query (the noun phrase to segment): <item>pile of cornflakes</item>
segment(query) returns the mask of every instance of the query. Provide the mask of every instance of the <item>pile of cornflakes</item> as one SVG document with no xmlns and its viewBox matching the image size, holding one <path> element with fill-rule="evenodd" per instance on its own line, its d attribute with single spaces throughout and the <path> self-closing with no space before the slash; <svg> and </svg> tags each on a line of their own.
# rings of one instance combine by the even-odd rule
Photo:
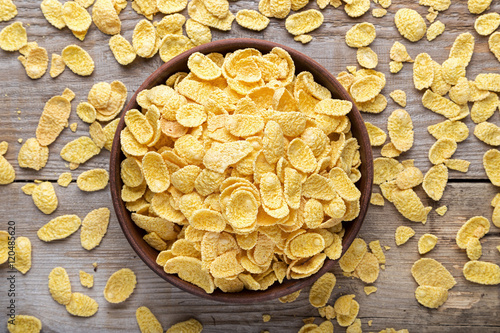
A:
<svg viewBox="0 0 500 333">
<path fill-rule="evenodd" d="M 359 215 L 361 193 L 354 184 L 361 178 L 358 140 L 351 135 L 348 114 L 353 106 L 351 102 L 332 98 L 331 92 L 316 82 L 310 72 L 295 73 L 294 63 L 289 54 L 280 47 L 264 55 L 254 49 L 242 49 L 226 55 L 193 53 L 188 60 L 189 73 L 175 73 L 166 83 L 138 93 L 137 101 L 143 110 L 131 109 L 125 115 L 126 126 L 120 134 L 122 150 L 126 156 L 121 165 L 122 197 L 136 224 L 147 232 L 145 241 L 160 252 L 157 261 L 166 271 L 202 288 L 209 294 L 218 288 L 225 292 L 236 292 L 245 288 L 251 290 L 265 290 L 276 281 L 305 278 L 317 272 L 323 265 L 326 258 L 339 259 L 342 249 L 343 221 L 351 221 Z"/>
</svg>

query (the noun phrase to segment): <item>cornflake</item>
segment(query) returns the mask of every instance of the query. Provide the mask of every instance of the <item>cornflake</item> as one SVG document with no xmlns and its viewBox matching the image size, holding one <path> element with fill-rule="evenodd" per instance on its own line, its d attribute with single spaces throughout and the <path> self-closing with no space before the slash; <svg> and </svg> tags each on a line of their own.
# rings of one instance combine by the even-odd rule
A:
<svg viewBox="0 0 500 333">
<path fill-rule="evenodd" d="M 396 245 L 400 246 L 401 245 L 405 244 L 409 239 L 415 235 L 415 231 L 411 228 L 409 227 L 401 226 L 396 229 L 395 237 Z"/>
<path fill-rule="evenodd" d="M 56 209 L 58 205 L 58 201 L 53 185 L 49 182 L 42 182 L 33 190 L 32 197 L 34 203 L 37 207 L 41 211 L 45 214 L 49 215 Z"/>
<path fill-rule="evenodd" d="M 46 164 L 48 159 L 49 152 L 48 147 L 41 146 L 35 138 L 31 138 L 26 140 L 26 141 L 21 148 L 18 155 L 18 162 L 20 167 L 26 168 L 30 168 L 38 171 L 43 168 Z"/>
<path fill-rule="evenodd" d="M 484 154 L 483 159 L 483 166 L 489 179 L 494 186 L 500 186 L 500 151 L 494 149 L 490 149 Z"/>
<path fill-rule="evenodd" d="M 92 11 L 92 19 L 94 23 L 100 31 L 106 34 L 111 35 L 116 35 L 120 33 L 121 27 L 121 22 L 116 11 L 112 0 L 96 0 L 93 6 Z"/>
<path fill-rule="evenodd" d="M 472 34 L 468 33 L 463 33 L 456 37 L 449 54 L 449 58 L 456 58 L 460 60 L 461 64 L 467 66 L 471 59 L 474 49 L 475 42 Z"/>
<path fill-rule="evenodd" d="M 312 306 L 319 308 L 325 306 L 329 299 L 332 291 L 336 283 L 336 279 L 333 273 L 327 273 L 321 277 L 315 282 L 311 288 L 309 296 L 309 300 Z"/>
<path fill-rule="evenodd" d="M 93 169 L 84 172 L 78 176 L 77 181 L 77 185 L 81 191 L 91 192 L 96 191 L 103 189 L 107 186 L 109 179 L 108 172 L 104 169 Z"/>
<path fill-rule="evenodd" d="M 79 272 L 79 277 L 81 285 L 87 288 L 92 288 L 94 283 L 94 278 L 93 274 L 89 274 L 81 270 Z"/>
<path fill-rule="evenodd" d="M 25 274 L 30 270 L 31 266 L 31 255 L 32 249 L 30 240 L 26 237 L 16 237 L 15 242 L 15 257 L 14 266 L 17 270 L 23 274 Z"/>
<path fill-rule="evenodd" d="M 357 58 L 358 62 L 361 66 L 366 68 L 371 69 L 375 68 L 378 64 L 378 57 L 376 53 L 369 47 L 362 47 L 357 49 Z"/>
<path fill-rule="evenodd" d="M 444 288 L 424 285 L 417 287 L 415 292 L 415 296 L 418 302 L 422 305 L 429 308 L 437 308 L 443 304 L 447 300 L 448 296 L 448 290 Z"/>
<path fill-rule="evenodd" d="M 499 27 L 500 23 L 500 14 L 493 12 L 494 13 L 490 13 L 479 16 L 476 20 L 474 26 L 475 29 L 478 34 L 484 36 L 490 35 L 492 33 Z"/>
<path fill-rule="evenodd" d="M 17 9 L 16 5 L 11 1 L 13 0 L 2 0 L 1 2 L 0 21 L 8 21 L 16 16 L 18 12 Z M 41 323 L 40 325 L 40 330 L 41 328 Z"/>
<path fill-rule="evenodd" d="M 489 47 L 490 51 L 494 54 L 496 58 L 500 61 L 500 32 L 495 32 L 489 37 L 488 42 Z"/>
<path fill-rule="evenodd" d="M 494 113 L 500 104 L 499 96 L 495 93 L 490 92 L 487 97 L 479 101 L 474 102 L 471 111 L 471 119 L 477 124 L 487 121 Z"/>
<path fill-rule="evenodd" d="M 71 286 L 70 282 L 69 277 L 65 269 L 61 267 L 55 267 L 50 273 L 48 278 L 49 280 L 48 285 L 50 293 L 53 299 L 60 304 L 66 305 L 70 302 L 71 298 Z"/>
<path fill-rule="evenodd" d="M 291 15 L 287 18 L 285 22 L 285 26 L 288 32 L 295 36 L 305 34 L 310 32 L 320 27 L 323 22 L 323 15 L 317 10 L 312 9 Z"/>
<path fill-rule="evenodd" d="M 435 73 L 432 58 L 426 53 L 420 53 L 416 58 L 413 67 L 413 81 L 416 89 L 421 90 L 425 88 L 429 88 L 433 82 Z"/>
<path fill-rule="evenodd" d="M 438 164 L 430 168 L 426 174 L 423 180 L 422 186 L 427 195 L 431 198 L 436 201 L 440 200 L 443 194 L 447 184 L 448 178 L 448 171 L 447 167 L 442 164 Z"/>
<path fill-rule="evenodd" d="M 397 11 L 394 19 L 397 28 L 401 35 L 410 41 L 415 42 L 419 40 L 424 36 L 426 32 L 426 28 L 425 21 L 419 13 L 412 9 L 404 8 Z"/>
<path fill-rule="evenodd" d="M 386 140 L 387 136 L 387 135 L 383 130 L 372 124 L 368 122 L 365 122 L 365 124 L 370 140 L 371 145 L 374 146 L 380 146 L 384 144 Z"/>
<path fill-rule="evenodd" d="M 476 125 L 474 131 L 474 135 L 480 140 L 492 146 L 500 146 L 500 127 L 492 123 L 487 122 L 483 122 Z"/>
<path fill-rule="evenodd" d="M 450 273 L 442 264 L 435 260 L 430 258 L 422 258 L 415 262 L 412 267 L 411 271 L 412 275 L 417 283 L 421 286 L 427 286 L 438 287 L 443 288 L 447 290 L 451 289 L 457 283 L 453 277 Z"/>
<path fill-rule="evenodd" d="M 344 7 L 344 11 L 345 11 L 347 15 L 354 18 L 359 17 L 366 13 L 370 8 L 370 1 L 368 0 L 353 0 L 349 3 L 346 3 Z"/>
<path fill-rule="evenodd" d="M 465 278 L 469 281 L 480 284 L 487 285 L 495 285 L 500 284 L 500 267 L 493 263 L 481 261 L 469 261 L 464 265 L 463 272 Z"/>
<path fill-rule="evenodd" d="M 376 37 L 376 31 L 374 25 L 365 21 L 364 23 L 357 24 L 347 31 L 345 38 L 346 43 L 348 46 L 357 48 L 362 47 L 368 46 Z"/>
<path fill-rule="evenodd" d="M 167 329 L 166 333 L 180 333 L 184 332 L 195 333 L 201 333 L 203 329 L 203 327 L 201 323 L 195 319 L 191 319 L 175 324 L 168 329 Z"/>
<path fill-rule="evenodd" d="M 67 67 L 76 74 L 82 76 L 87 76 L 91 75 L 95 67 L 94 62 L 92 58 L 85 50 L 80 47 L 76 45 L 70 45 L 63 49 L 62 54 L 62 58 Z"/>
<path fill-rule="evenodd" d="M 41 240 L 47 242 L 63 239 L 68 237 L 79 229 L 81 224 L 81 221 L 79 217 L 75 215 L 64 215 L 53 219 L 38 230 L 37 235 Z"/>
<path fill-rule="evenodd" d="M 270 21 L 267 17 L 254 10 L 250 10 L 244 9 L 246 10 L 240 10 L 236 15 L 236 20 L 238 24 L 245 28 L 256 31 L 261 31 L 265 29 L 268 25 Z"/>
<path fill-rule="evenodd" d="M 467 4 L 469 9 L 470 13 L 475 14 L 479 14 L 486 10 L 488 8 L 489 8 L 492 1 L 490 0 L 468 0 Z"/>
<path fill-rule="evenodd" d="M 126 300 L 133 292 L 135 288 L 137 282 L 136 277 L 133 271 L 127 268 L 124 268 L 117 271 L 111 275 L 106 284 L 104 291 L 104 295 L 107 301 L 111 303 L 120 303 Z"/>
<path fill-rule="evenodd" d="M 109 223 L 110 212 L 108 208 L 99 208 L 88 213 L 84 220 L 83 220 L 80 234 L 81 246 L 87 250 L 91 250 L 99 245 L 102 239 L 106 233 Z"/>
<path fill-rule="evenodd" d="M 445 29 L 445 25 L 440 21 L 435 21 L 437 22 L 432 23 L 427 30 L 426 37 L 428 41 L 432 41 L 433 40 L 443 33 Z"/>
<path fill-rule="evenodd" d="M 98 310 L 98 304 L 95 300 L 88 296 L 80 293 L 72 293 L 70 302 L 66 306 L 66 310 L 72 315 L 82 317 L 89 317 L 94 315 Z"/>
<path fill-rule="evenodd" d="M 448 209 L 447 206 L 442 206 L 437 208 L 435 209 L 437 210 L 435 210 L 438 215 L 443 216 L 445 215 Z"/>
<path fill-rule="evenodd" d="M 389 94 L 392 99 L 398 104 L 402 107 L 406 107 L 406 102 L 407 104 L 406 97 L 406 93 L 402 90 L 401 90 L 398 89 L 393 91 Z"/>
<path fill-rule="evenodd" d="M 462 249 L 466 249 L 471 239 L 474 238 L 480 239 L 487 233 L 489 232 L 490 227 L 490 223 L 487 218 L 480 216 L 475 216 L 468 220 L 458 231 L 456 236 L 456 240 L 458 247 Z"/>
<path fill-rule="evenodd" d="M 68 187 L 72 180 L 72 176 L 70 172 L 66 172 L 59 175 L 57 182 L 59 186 Z"/>
<path fill-rule="evenodd" d="M 115 58 L 119 64 L 123 65 L 127 65 L 131 63 L 135 60 L 136 56 L 136 52 L 134 48 L 122 35 L 116 34 L 110 38 L 109 42 L 109 46 Z"/>
<path fill-rule="evenodd" d="M 10 320 L 7 324 L 7 328 L 10 333 L 22 333 L 26 332 L 33 333 L 39 333 L 42 329 L 42 325 L 41 321 L 37 318 L 33 316 L 25 315 L 16 315 L 13 319 L 13 324 Z"/>
<path fill-rule="evenodd" d="M 437 236 L 430 234 L 425 234 L 420 237 L 420 238 L 418 242 L 418 248 L 419 254 L 424 254 L 430 252 L 436 245 L 438 240 Z"/>
<path fill-rule="evenodd" d="M 402 152 L 408 151 L 413 145 L 414 136 L 413 125 L 410 115 L 406 111 L 402 109 L 398 109 L 391 114 L 388 119 L 388 128 L 389 136 L 396 149 Z"/>
<path fill-rule="evenodd" d="M 136 309 L 136 319 L 141 332 L 164 332 L 163 328 L 161 324 L 156 317 L 150 310 L 150 309 L 144 306 L 142 306 Z"/>
<path fill-rule="evenodd" d="M 0 48 L 5 51 L 17 51 L 27 44 L 27 34 L 22 22 L 15 22 L 3 28 L 0 32 Z"/>
</svg>

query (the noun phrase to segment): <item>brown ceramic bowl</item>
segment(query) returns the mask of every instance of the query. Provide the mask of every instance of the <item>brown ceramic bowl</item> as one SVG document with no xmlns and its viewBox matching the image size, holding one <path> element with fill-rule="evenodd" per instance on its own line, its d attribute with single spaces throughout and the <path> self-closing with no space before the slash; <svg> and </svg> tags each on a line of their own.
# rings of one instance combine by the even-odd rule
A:
<svg viewBox="0 0 500 333">
<path fill-rule="evenodd" d="M 114 208 L 121 227 L 128 241 L 137 254 L 154 272 L 167 281 L 177 287 L 192 294 L 211 300 L 233 303 L 254 303 L 278 298 L 289 294 L 310 285 L 325 273 L 332 269 L 336 261 L 327 260 L 322 268 L 315 274 L 307 278 L 298 280 L 286 280 L 281 284 L 276 283 L 265 291 L 251 291 L 245 290 L 238 293 L 227 293 L 217 290 L 213 294 L 208 294 L 200 288 L 182 280 L 175 275 L 165 273 L 162 267 L 156 264 L 157 251 L 149 246 L 143 239 L 145 232 L 134 224 L 130 214 L 120 196 L 122 185 L 120 174 L 120 163 L 125 158 L 120 148 L 120 132 L 125 127 L 124 116 L 128 110 L 139 107 L 136 101 L 136 97 L 141 90 L 151 88 L 164 83 L 169 76 L 179 71 L 188 72 L 187 61 L 191 53 L 198 52 L 206 54 L 213 52 L 218 52 L 223 54 L 244 48 L 254 48 L 264 53 L 268 53 L 273 48 L 278 46 L 286 50 L 294 60 L 297 72 L 308 71 L 312 73 L 316 81 L 331 91 L 334 98 L 339 98 L 353 102 L 348 93 L 335 78 L 332 74 L 311 58 L 291 48 L 268 41 L 253 39 L 226 39 L 199 46 L 193 49 L 183 53 L 164 64 L 145 80 L 133 96 L 123 111 L 116 133 L 111 153 L 110 164 L 110 186 Z M 367 211 L 369 203 L 373 178 L 373 166 L 370 142 L 363 120 L 358 109 L 353 103 L 353 108 L 349 115 L 352 133 L 358 140 L 360 145 L 360 155 L 362 163 L 360 168 L 361 179 L 356 183 L 361 192 L 360 207 L 360 215 L 354 220 L 345 224 L 345 234 L 343 240 L 343 253 L 347 250 L 360 229 Z"/>
</svg>

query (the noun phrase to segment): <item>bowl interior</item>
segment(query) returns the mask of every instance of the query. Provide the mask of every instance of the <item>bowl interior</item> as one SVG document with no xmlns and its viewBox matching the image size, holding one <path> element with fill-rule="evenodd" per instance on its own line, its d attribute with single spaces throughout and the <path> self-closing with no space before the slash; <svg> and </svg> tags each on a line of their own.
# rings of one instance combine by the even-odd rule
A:
<svg viewBox="0 0 500 333">
<path fill-rule="evenodd" d="M 200 52 L 206 54 L 213 52 L 218 52 L 223 54 L 244 48 L 254 48 L 264 53 L 268 53 L 275 47 L 280 47 L 286 50 L 295 62 L 296 72 L 307 71 L 312 73 L 316 81 L 331 91 L 333 98 L 349 100 L 353 103 L 353 109 L 348 115 L 351 122 L 351 129 L 353 136 L 357 138 L 360 146 L 361 167 L 360 165 L 361 178 L 356 184 L 361 192 L 359 216 L 353 221 L 344 223 L 345 233 L 343 240 L 343 254 L 355 238 L 363 222 L 369 203 L 373 178 L 373 166 L 371 148 L 368 135 L 359 111 L 352 100 L 349 95 L 336 79 L 326 69 L 310 58 L 295 50 L 276 43 L 253 39 L 227 39 L 199 46 L 180 55 L 164 64 L 145 80 L 129 102 L 122 113 L 113 144 L 110 163 L 110 187 L 114 209 L 121 227 L 127 239 L 140 258 L 157 274 L 170 283 L 183 290 L 204 298 L 218 301 L 236 303 L 251 303 L 274 299 L 294 292 L 311 284 L 333 267 L 336 261 L 326 260 L 324 266 L 315 274 L 305 279 L 295 280 L 286 280 L 281 284 L 276 283 L 265 291 L 252 291 L 244 290 L 238 293 L 227 293 L 217 290 L 211 294 L 206 294 L 202 289 L 180 279 L 175 275 L 165 273 L 162 267 L 156 264 L 157 251 L 149 246 L 143 239 L 145 232 L 134 224 L 130 214 L 121 198 L 120 192 L 123 184 L 120 175 L 120 163 L 125 157 L 120 148 L 120 132 L 125 127 L 124 116 L 128 110 L 139 107 L 136 101 L 137 94 L 141 91 L 164 83 L 169 76 L 179 71 L 188 72 L 187 59 L 194 52 Z"/>
</svg>

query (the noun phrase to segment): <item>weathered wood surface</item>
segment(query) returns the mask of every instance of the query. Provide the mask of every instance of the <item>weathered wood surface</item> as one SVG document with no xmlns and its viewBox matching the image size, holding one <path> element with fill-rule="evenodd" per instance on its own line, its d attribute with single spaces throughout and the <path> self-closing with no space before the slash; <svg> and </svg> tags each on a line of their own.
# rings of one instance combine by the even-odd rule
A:
<svg viewBox="0 0 500 333">
<path fill-rule="evenodd" d="M 16 283 L 16 301 L 18 313 L 35 315 L 42 320 L 45 332 L 138 331 L 134 312 L 141 304 L 150 307 L 165 328 L 176 322 L 194 317 L 204 324 L 205 332 L 258 332 L 264 329 L 274 332 L 292 332 L 298 330 L 304 318 L 319 315 L 309 304 L 306 289 L 296 302 L 288 304 L 272 301 L 254 305 L 229 305 L 202 300 L 172 287 L 149 270 L 135 254 L 124 237 L 113 213 L 108 232 L 100 247 L 89 252 L 80 247 L 79 232 L 64 241 L 45 243 L 37 238 L 36 231 L 54 216 L 77 213 L 82 218 L 92 209 L 111 206 L 111 199 L 107 190 L 89 194 L 79 191 L 73 182 L 68 189 L 55 186 L 61 204 L 52 217 L 43 215 L 20 189 L 24 183 L 36 179 L 56 180 L 60 173 L 69 170 L 58 153 L 67 142 L 88 133 L 88 125 L 81 122 L 73 111 L 69 121 L 79 123 L 76 134 L 66 129 L 51 147 L 48 165 L 39 172 L 19 168 L 16 159 L 20 146 L 16 139 L 34 137 L 35 129 L 45 102 L 69 86 L 77 95 L 72 104 L 74 110 L 79 101 L 85 100 L 90 88 L 95 82 L 121 80 L 129 88 L 129 98 L 148 75 L 163 63 L 158 56 L 151 59 L 139 59 L 125 68 L 116 62 L 107 45 L 110 36 L 102 34 L 93 24 L 84 42 L 80 42 L 66 29 L 59 31 L 45 20 L 40 10 L 38 1 L 15 0 L 20 14 L 13 20 L 26 23 L 30 41 L 36 41 L 50 53 L 59 53 L 69 44 L 79 44 L 91 54 L 96 64 L 96 71 L 88 78 L 78 77 L 68 69 L 55 80 L 47 74 L 39 80 L 31 81 L 26 75 L 15 53 L 0 51 L 0 141 L 5 140 L 11 144 L 6 157 L 14 166 L 17 174 L 16 183 L 0 188 L 0 229 L 5 229 L 9 220 L 16 221 L 16 236 L 29 236 L 33 246 L 33 268 L 24 276 L 18 273 Z M 330 304 L 342 293 L 354 293 L 361 306 L 360 313 L 364 331 L 378 331 L 386 327 L 407 328 L 412 332 L 500 332 L 500 291 L 498 286 L 482 286 L 466 282 L 460 270 L 467 260 L 465 252 L 457 248 L 454 239 L 456 232 L 467 219 L 475 215 L 491 216 L 490 200 L 498 190 L 487 181 L 482 165 L 482 156 L 489 147 L 472 136 L 474 124 L 466 119 L 471 135 L 465 142 L 461 143 L 454 157 L 466 159 L 473 162 L 468 173 L 450 172 L 451 181 L 440 203 L 427 202 L 436 208 L 443 204 L 448 206 L 448 212 L 443 218 L 432 212 L 426 225 L 407 222 L 388 202 L 384 208 L 371 206 L 360 235 L 367 241 L 380 239 L 381 243 L 393 247 L 386 254 L 388 263 L 375 284 L 380 290 L 369 296 L 363 294 L 363 282 L 343 277 L 338 268 L 334 270 L 338 279 Z M 369 12 L 359 19 L 349 18 L 342 10 L 329 7 L 323 11 L 326 23 L 312 34 L 315 38 L 308 46 L 297 43 L 284 29 L 284 21 L 272 19 L 269 27 L 260 33 L 244 30 L 234 23 L 232 32 L 212 31 L 214 40 L 237 37 L 247 37 L 271 40 L 293 47 L 310 56 L 335 74 L 356 63 L 356 50 L 348 47 L 344 41 L 345 32 L 356 23 L 367 21 L 377 25 L 377 38 L 371 46 L 377 52 L 379 59 L 378 69 L 386 74 L 387 85 L 383 91 L 390 101 L 387 109 L 380 115 L 364 114 L 365 119 L 385 129 L 388 115 L 398 107 L 387 95 L 394 89 L 404 89 L 408 96 L 407 111 L 411 114 L 415 128 L 415 146 L 401 158 L 414 158 L 416 165 L 425 172 L 430 166 L 427 157 L 428 148 L 436 141 L 427 133 L 426 127 L 445 119 L 421 106 L 421 93 L 414 88 L 411 79 L 412 65 L 407 63 L 398 75 L 388 73 L 389 50 L 395 39 L 405 44 L 412 58 L 424 50 L 440 63 L 448 57 L 448 51 L 458 33 L 469 31 L 477 38 L 472 62 L 467 69 L 467 78 L 472 79 L 480 72 L 500 72 L 500 64 L 488 50 L 486 37 L 478 36 L 473 29 L 475 17 L 468 13 L 466 1 L 457 1 L 437 18 L 447 25 L 445 33 L 430 43 L 425 39 L 415 44 L 402 39 L 393 24 L 394 13 L 401 7 L 410 7 L 425 15 L 428 9 L 408 1 L 393 4 L 384 18 L 373 18 Z M 428 231 L 439 237 L 438 247 L 425 256 L 439 260 L 451 271 L 458 283 L 451 291 L 448 301 L 438 310 L 426 309 L 418 304 L 413 295 L 416 285 L 410 273 L 411 264 L 420 257 L 416 249 L 417 238 Z M 99 312 L 92 318 L 76 318 L 68 314 L 63 307 L 52 300 L 47 288 L 47 277 L 51 269 L 62 265 L 69 273 L 74 291 L 82 292 L 96 299 L 100 306 Z M 113 305 L 103 300 L 102 291 L 109 276 L 122 267 L 132 268 L 138 276 L 138 285 L 132 297 L 123 304 Z M 483 240 L 483 260 L 499 263 L 500 255 L 495 247 L 500 244 L 500 230 L 493 227 Z M 141 18 L 129 6 L 120 14 L 123 36 L 131 41 L 133 27 Z M 396 248 L 393 238 L 395 229 L 399 224 L 415 228 L 416 236 L 400 248 Z M 82 171 L 98 167 L 108 168 L 109 152 L 105 151 L 73 172 L 74 180 Z M 80 269 L 91 272 L 93 262 L 98 262 L 94 288 L 89 290 L 79 285 L 78 274 Z M 4 264 L 0 270 L 0 307 L 5 310 L 7 297 L 5 283 L 8 274 Z M 243 8 L 257 9 L 257 0 L 240 0 L 229 5 L 234 13 Z M 5 329 L 6 317 L 2 314 L 0 318 L 0 332 Z M 272 315 L 271 322 L 263 323 L 261 316 L 266 313 Z M 500 2 L 493 2 L 490 11 L 500 11 Z M 498 111 L 490 121 L 500 124 Z M 367 321 L 373 319 L 373 326 L 368 328 Z M 317 8 L 312 1 L 307 8 Z M 10 23 L 1 22 L 0 29 Z"/>
</svg>

